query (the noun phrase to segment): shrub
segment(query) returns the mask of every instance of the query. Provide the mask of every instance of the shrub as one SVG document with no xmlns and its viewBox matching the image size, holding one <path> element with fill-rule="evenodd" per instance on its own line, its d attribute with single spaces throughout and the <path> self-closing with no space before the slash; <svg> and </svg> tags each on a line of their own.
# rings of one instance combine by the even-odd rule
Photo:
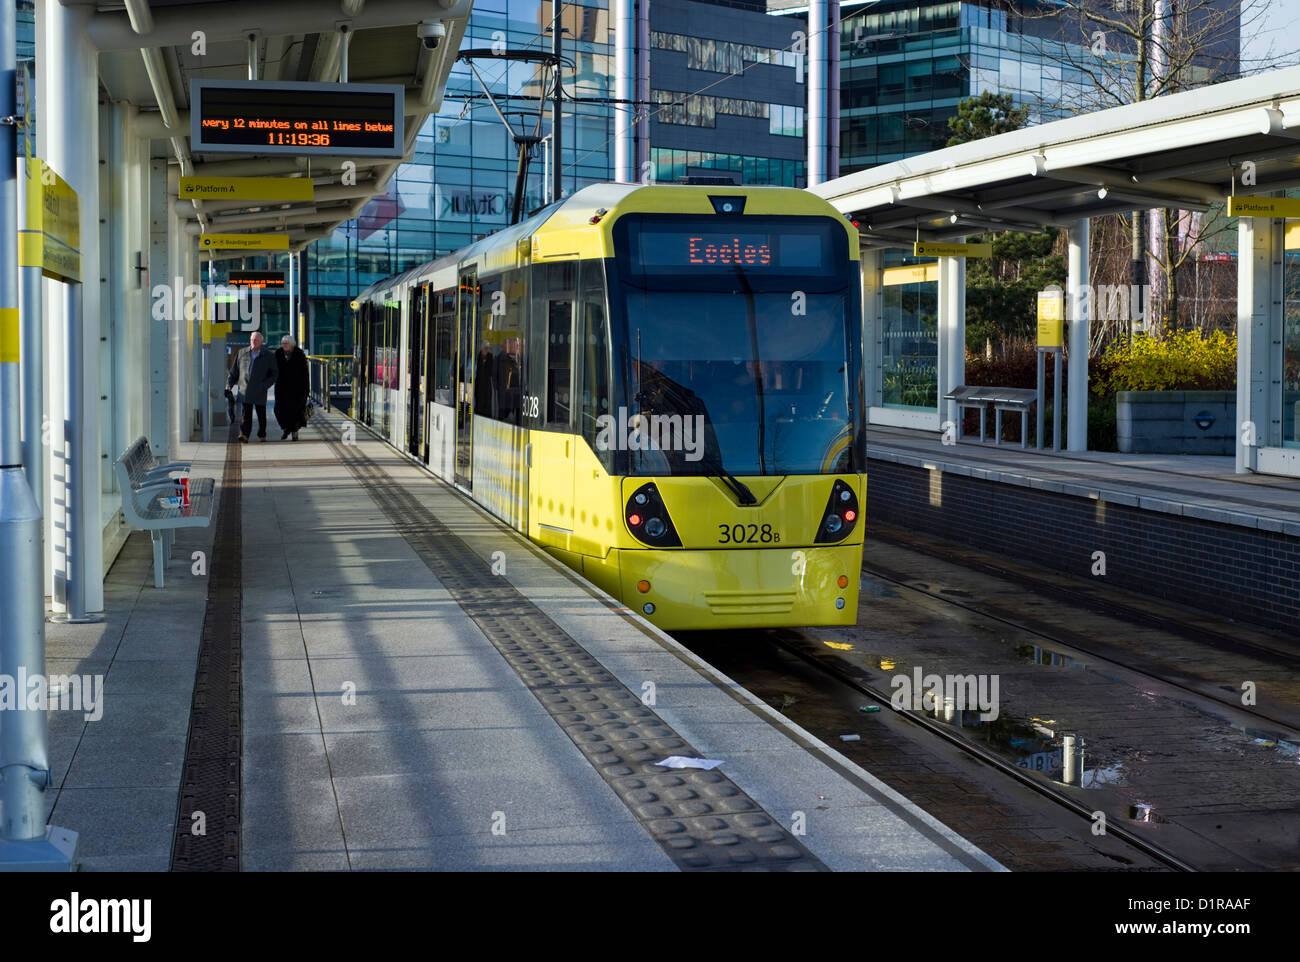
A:
<svg viewBox="0 0 1300 962">
<path fill-rule="evenodd" d="M 1237 343 L 1235 335 L 1216 330 L 1208 334 L 1186 330 L 1174 332 L 1161 339 L 1143 336 L 1119 339 L 1095 362 L 1091 390 L 1104 397 L 1123 391 L 1234 390 L 1236 385 Z"/>
</svg>

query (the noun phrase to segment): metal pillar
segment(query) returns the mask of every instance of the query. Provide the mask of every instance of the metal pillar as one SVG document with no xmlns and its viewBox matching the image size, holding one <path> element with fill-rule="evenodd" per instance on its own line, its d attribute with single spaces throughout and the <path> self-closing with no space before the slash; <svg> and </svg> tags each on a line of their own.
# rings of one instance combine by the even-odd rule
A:
<svg viewBox="0 0 1300 962">
<path fill-rule="evenodd" d="M 203 443 L 210 442 L 212 414 L 211 409 L 211 367 L 209 347 L 210 331 L 213 319 L 209 314 L 215 311 L 215 306 L 210 296 L 213 289 L 213 270 L 210 256 L 207 265 L 207 286 L 203 300 L 203 309 L 204 313 L 200 351 L 202 393 L 200 406 L 201 410 L 201 431 L 200 436 Z"/>
<path fill-rule="evenodd" d="M 945 395 L 964 383 L 965 353 L 965 257 L 940 257 L 939 262 L 937 357 L 937 407 L 941 427 L 945 421 L 957 422 L 961 414 L 955 401 L 944 400 Z"/>
<path fill-rule="evenodd" d="M 826 181 L 828 77 L 828 13 L 827 0 L 811 0 L 808 10 L 807 28 L 808 58 L 808 78 L 806 124 L 807 150 L 806 187 L 811 187 Z"/>
<path fill-rule="evenodd" d="M 1091 300 L 1089 293 L 1089 256 L 1090 222 L 1085 218 L 1071 225 L 1068 232 L 1068 273 L 1066 297 L 1069 327 L 1068 393 L 1067 452 L 1087 451 L 1088 403 L 1088 361 L 1090 338 Z"/>
<path fill-rule="evenodd" d="M 616 102 L 614 108 L 615 152 L 614 180 L 621 183 L 635 183 L 639 178 L 633 166 L 635 158 L 635 109 L 629 101 L 635 100 L 635 0 L 613 0 L 615 59 L 614 67 L 615 97 Z"/>
<path fill-rule="evenodd" d="M 103 532 L 101 520 L 102 485 L 101 480 L 100 311 L 99 134 L 97 55 L 86 34 L 93 10 L 80 5 L 44 4 L 38 7 L 42 48 L 38 57 L 43 82 L 42 115 L 47 121 L 39 130 L 42 156 L 79 196 L 81 267 L 82 284 L 51 285 L 47 313 L 55 345 L 49 356 L 49 387 L 51 406 L 52 471 L 57 479 L 50 491 L 51 506 L 57 502 L 62 511 L 51 511 L 53 525 L 60 531 L 51 548 L 55 563 L 53 604 L 67 612 L 58 620 L 94 620 L 87 613 L 103 608 Z"/>
<path fill-rule="evenodd" d="M 44 597 L 41 576 L 41 512 L 23 471 L 20 426 L 20 331 L 17 251 L 13 241 L 17 235 L 16 127 L 12 124 L 0 124 L 0 230 L 10 242 L 0 246 L 0 590 L 5 601 L 0 607 L 0 670 L 15 677 L 45 674 Z M 0 809 L 1 813 L 0 870 L 69 871 L 75 856 L 77 834 L 46 826 L 43 793 L 50 781 L 45 710 L 8 710 L 0 720 Z M 16 0 L 0 0 L 0 117 L 12 117 L 16 111 Z M 16 694 L 26 700 L 26 690 Z"/>
<path fill-rule="evenodd" d="M 294 333 L 296 325 L 296 294 L 295 287 L 296 257 L 291 251 L 288 255 L 288 321 L 287 330 L 290 334 Z"/>
<path fill-rule="evenodd" d="M 169 226 L 167 238 L 167 278 L 171 287 L 169 292 L 172 302 L 168 324 L 168 357 L 167 450 L 168 460 L 179 460 L 181 456 L 181 445 L 188 441 L 187 418 L 186 360 L 184 342 L 184 331 L 186 307 L 184 293 L 185 283 L 182 248 L 186 241 L 183 223 L 170 208 L 167 213 Z M 177 187 L 178 169 L 169 164 L 167 197 L 174 196 Z"/>
<path fill-rule="evenodd" d="M 1274 378 L 1274 370 L 1281 362 L 1281 352 L 1274 348 L 1282 339 L 1282 262 L 1284 251 L 1284 220 L 1242 217 L 1239 221 L 1238 289 L 1237 432 L 1235 469 L 1238 474 L 1259 470 L 1259 448 L 1282 443 L 1280 370 Z"/>
</svg>

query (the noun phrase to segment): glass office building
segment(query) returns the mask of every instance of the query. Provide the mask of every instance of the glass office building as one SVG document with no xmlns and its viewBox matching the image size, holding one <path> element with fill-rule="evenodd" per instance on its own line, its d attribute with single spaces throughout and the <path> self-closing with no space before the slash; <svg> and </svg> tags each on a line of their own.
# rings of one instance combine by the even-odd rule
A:
<svg viewBox="0 0 1300 962">
<path fill-rule="evenodd" d="M 803 86 L 788 52 L 789 28 L 762 13 L 761 4 L 716 4 L 685 0 L 656 0 L 651 5 L 651 158 L 655 180 L 666 183 L 689 174 L 722 175 L 743 183 L 800 185 L 803 177 Z M 352 348 L 350 298 L 373 282 L 465 246 L 478 237 L 509 225 L 518 152 L 467 64 L 457 63 L 450 75 L 443 105 L 419 132 L 414 159 L 398 168 L 385 195 L 372 201 L 357 219 L 309 247 L 305 282 L 311 303 L 314 354 L 348 354 Z M 574 66 L 564 70 L 562 161 L 565 194 L 611 178 L 614 158 L 613 71 L 614 52 L 608 0 L 567 0 L 562 4 L 563 54 Z M 488 48 L 503 41 L 509 50 L 550 52 L 553 6 L 549 0 L 476 0 L 462 48 Z M 539 124 L 537 96 L 544 86 L 544 67 L 523 62 L 501 63 L 485 57 L 474 64 L 518 132 L 550 134 L 549 101 Z M 549 141 L 539 147 L 527 181 L 524 208 L 527 212 L 543 206 L 550 162 Z M 289 323 L 283 299 L 267 298 L 267 324 L 273 341 Z"/>
</svg>

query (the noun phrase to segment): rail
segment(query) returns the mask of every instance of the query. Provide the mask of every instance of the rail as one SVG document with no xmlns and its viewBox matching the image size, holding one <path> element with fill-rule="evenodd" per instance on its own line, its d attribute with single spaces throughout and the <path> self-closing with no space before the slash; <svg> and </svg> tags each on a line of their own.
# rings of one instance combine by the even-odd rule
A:
<svg viewBox="0 0 1300 962">
<path fill-rule="evenodd" d="M 317 405 L 327 411 L 336 406 L 346 409 L 350 407 L 352 392 L 352 367 L 353 357 L 349 355 L 309 355 L 308 359 L 310 379 L 310 395 Z"/>
</svg>

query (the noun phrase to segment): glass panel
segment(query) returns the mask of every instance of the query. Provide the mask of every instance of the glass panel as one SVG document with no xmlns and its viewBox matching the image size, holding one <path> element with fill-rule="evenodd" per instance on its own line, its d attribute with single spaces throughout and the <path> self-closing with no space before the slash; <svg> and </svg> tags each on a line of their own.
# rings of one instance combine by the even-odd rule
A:
<svg viewBox="0 0 1300 962">
<path fill-rule="evenodd" d="M 883 403 L 887 407 L 937 411 L 937 320 L 938 282 L 932 281 L 885 287 L 882 332 Z M 887 264 L 893 259 L 886 257 Z"/>
</svg>

